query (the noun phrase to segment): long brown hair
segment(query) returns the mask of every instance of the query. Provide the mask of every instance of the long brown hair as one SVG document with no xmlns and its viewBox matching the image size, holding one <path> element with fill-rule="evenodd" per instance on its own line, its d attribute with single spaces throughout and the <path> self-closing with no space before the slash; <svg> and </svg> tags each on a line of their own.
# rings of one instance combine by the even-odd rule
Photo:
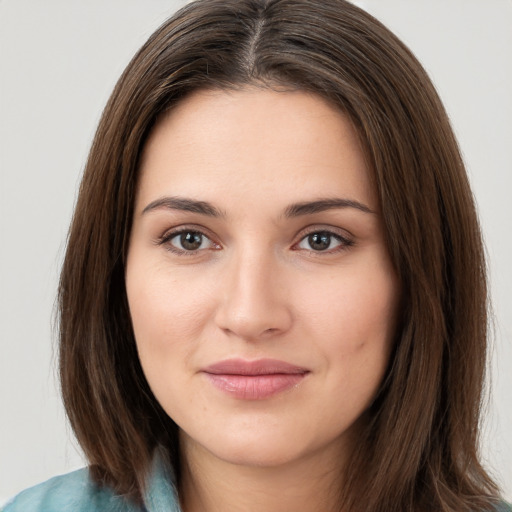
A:
<svg viewBox="0 0 512 512">
<path fill-rule="evenodd" d="M 435 511 L 489 510 L 498 490 L 479 463 L 477 452 L 480 406 L 486 359 L 487 304 L 485 266 L 480 231 L 464 166 L 444 108 L 425 71 L 404 44 L 372 16 L 343 0 L 199 0 L 184 7 L 152 35 L 124 71 L 105 109 L 90 152 L 73 220 L 60 282 L 60 366 L 63 398 L 73 429 L 89 461 L 93 479 L 140 502 L 146 472 L 155 447 L 166 446 L 179 479 L 179 455 L 176 424 L 164 412 L 150 390 L 139 363 L 126 300 L 124 266 L 131 223 L 139 157 L 147 137 L 159 116 L 193 91 L 206 88 L 227 89 L 253 85 L 310 91 L 324 98 L 350 117 L 360 136 L 381 204 L 389 250 L 401 283 L 402 298 L 400 325 L 388 374 L 369 413 L 370 419 L 344 476 L 340 507 L 368 512 L 424 510 Z"/>
</svg>

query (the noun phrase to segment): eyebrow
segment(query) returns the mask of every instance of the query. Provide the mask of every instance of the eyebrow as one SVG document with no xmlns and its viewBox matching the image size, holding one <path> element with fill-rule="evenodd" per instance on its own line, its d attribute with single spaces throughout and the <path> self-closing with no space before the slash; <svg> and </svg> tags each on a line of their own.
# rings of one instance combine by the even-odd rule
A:
<svg viewBox="0 0 512 512">
<path fill-rule="evenodd" d="M 202 201 L 179 197 L 163 197 L 151 202 L 143 209 L 142 214 L 159 209 L 167 209 L 183 211 L 195 213 L 212 217 L 223 217 L 226 215 L 221 211 L 208 202 Z"/>
<path fill-rule="evenodd" d="M 333 209 L 348 208 L 353 208 L 361 211 L 365 213 L 376 214 L 369 207 L 362 203 L 355 200 L 339 198 L 328 198 L 312 201 L 302 202 L 289 205 L 284 211 L 284 217 L 289 218 L 313 214 Z M 214 206 L 209 202 L 180 197 L 162 197 L 151 202 L 143 209 L 142 214 L 161 209 L 167 209 L 183 211 L 195 213 L 211 217 L 226 217 L 225 213 Z"/>
<path fill-rule="evenodd" d="M 353 208 L 361 211 L 365 213 L 375 214 L 376 213 L 363 203 L 351 199 L 335 198 L 327 198 L 313 201 L 303 202 L 290 205 L 285 210 L 284 214 L 287 218 L 313 214 L 333 209 L 346 208 Z"/>
</svg>

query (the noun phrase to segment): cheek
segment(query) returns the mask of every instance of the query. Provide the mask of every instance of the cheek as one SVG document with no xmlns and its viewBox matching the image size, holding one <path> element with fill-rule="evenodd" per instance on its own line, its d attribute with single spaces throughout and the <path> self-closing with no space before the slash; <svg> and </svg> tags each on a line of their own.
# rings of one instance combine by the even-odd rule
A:
<svg viewBox="0 0 512 512">
<path fill-rule="evenodd" d="M 332 414 L 338 419 L 357 418 L 368 408 L 374 399 L 385 375 L 389 362 L 396 326 L 398 288 L 393 272 L 376 272 L 363 279 L 354 274 L 352 278 L 344 280 L 344 286 L 332 286 L 329 291 L 328 307 L 322 308 L 318 303 L 316 320 L 311 329 L 321 334 L 315 338 L 320 351 L 324 354 L 325 365 L 327 369 L 325 385 L 333 392 L 334 401 L 337 405 L 332 408 Z"/>
<path fill-rule="evenodd" d="M 186 287 L 174 271 L 173 275 L 160 269 L 152 269 L 129 266 L 127 274 L 127 293 L 132 323 L 140 359 L 146 373 L 150 367 L 154 368 L 163 365 L 165 361 L 169 362 L 168 355 L 184 357 L 195 349 L 208 312 L 211 307 L 208 294 L 199 294 L 195 286 Z"/>
<path fill-rule="evenodd" d="M 338 415 L 345 421 L 345 415 L 350 418 L 359 416 L 372 402 L 380 386 L 388 365 L 396 328 L 396 321 L 399 293 L 399 288 L 395 274 L 390 267 L 382 265 L 382 259 L 378 265 L 366 265 L 343 270 L 342 274 L 334 275 L 308 295 L 300 291 L 302 297 L 308 297 L 301 305 L 303 314 L 310 320 L 306 325 L 308 336 L 316 345 L 316 349 L 322 356 L 326 390 L 330 388 L 335 405 L 331 404 L 334 423 L 339 420 Z"/>
<path fill-rule="evenodd" d="M 388 345 L 395 332 L 398 292 L 398 287 L 392 272 L 361 274 L 354 272 L 344 276 L 342 280 L 334 278 L 329 280 L 323 288 L 309 288 L 309 293 L 300 292 L 302 316 L 309 318 L 311 334 L 316 333 L 315 338 L 320 340 L 338 353 L 363 349 L 368 345 Z"/>
</svg>

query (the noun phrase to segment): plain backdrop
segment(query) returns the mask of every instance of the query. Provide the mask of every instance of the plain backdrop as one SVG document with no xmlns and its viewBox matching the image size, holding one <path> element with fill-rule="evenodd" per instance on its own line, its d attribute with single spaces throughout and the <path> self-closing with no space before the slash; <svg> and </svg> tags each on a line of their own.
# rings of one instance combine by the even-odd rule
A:
<svg viewBox="0 0 512 512">
<path fill-rule="evenodd" d="M 55 340 L 52 323 L 56 286 L 68 227 L 80 177 L 95 128 L 107 98 L 127 62 L 149 35 L 185 1 L 149 0 L 0 0 L 0 291 L 0 502 L 25 487 L 84 464 L 65 420 L 55 376 Z M 488 251 L 495 316 L 495 331 L 491 366 L 491 392 L 482 443 L 483 460 L 502 485 L 507 499 L 512 499 L 512 247 L 512 0 L 364 0 L 355 2 L 384 22 L 406 42 L 431 74 L 450 115 L 466 161 L 479 208 Z"/>
</svg>

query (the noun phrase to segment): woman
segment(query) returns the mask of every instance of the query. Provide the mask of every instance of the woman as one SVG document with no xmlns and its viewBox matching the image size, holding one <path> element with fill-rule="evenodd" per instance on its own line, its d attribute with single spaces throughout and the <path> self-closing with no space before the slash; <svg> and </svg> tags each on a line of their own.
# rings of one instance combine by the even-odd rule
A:
<svg viewBox="0 0 512 512">
<path fill-rule="evenodd" d="M 70 421 L 90 464 L 89 469 L 61 477 L 21 494 L 6 510 L 278 510 L 403 511 L 507 510 L 476 455 L 480 397 L 485 364 L 486 298 L 483 253 L 475 210 L 460 155 L 443 108 L 425 72 L 402 43 L 368 14 L 343 1 L 209 1 L 193 2 L 162 26 L 136 55 L 121 78 L 104 112 L 89 158 L 72 225 L 60 286 L 62 390 Z"/>
</svg>

